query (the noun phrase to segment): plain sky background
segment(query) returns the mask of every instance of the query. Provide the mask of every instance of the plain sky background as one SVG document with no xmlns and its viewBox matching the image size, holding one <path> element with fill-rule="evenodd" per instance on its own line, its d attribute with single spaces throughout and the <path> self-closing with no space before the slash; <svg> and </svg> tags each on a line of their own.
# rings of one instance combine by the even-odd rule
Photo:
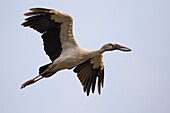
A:
<svg viewBox="0 0 170 113">
<path fill-rule="evenodd" d="M 82 1 L 78 0 L 71 1 L 65 0 L 1 0 L 0 3 L 0 55 L 0 73 L 0 113 L 170 113 L 170 49 L 170 0 L 86 0 Z M 38 69 L 40 66 L 50 62 L 50 61 L 43 50 L 42 41 L 40 37 L 40 34 L 29 28 L 23 28 L 20 24 L 25 20 L 23 14 L 33 7 L 45 7 L 54 9 L 72 15 L 74 19 L 74 35 L 76 40 L 80 46 L 92 50 L 99 49 L 102 45 L 108 42 L 117 43 L 130 47 L 133 51 L 129 53 L 125 53 L 118 51 L 110 52 L 104 54 L 105 74 L 105 83 L 101 95 L 98 95 L 97 91 L 88 97 L 84 93 L 81 85 L 75 73 L 70 70 L 66 70 L 59 72 L 49 79 L 43 80 L 23 90 L 19 89 L 22 83 L 38 74 Z"/>
</svg>

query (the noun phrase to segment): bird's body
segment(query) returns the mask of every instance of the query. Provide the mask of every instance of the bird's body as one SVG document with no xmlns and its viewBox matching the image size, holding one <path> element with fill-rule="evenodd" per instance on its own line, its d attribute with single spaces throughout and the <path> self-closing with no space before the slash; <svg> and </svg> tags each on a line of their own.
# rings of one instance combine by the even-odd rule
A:
<svg viewBox="0 0 170 113">
<path fill-rule="evenodd" d="M 104 66 L 102 58 L 102 54 L 106 51 L 118 50 L 125 51 L 132 51 L 128 48 L 117 44 L 113 44 L 109 43 L 105 45 L 100 49 L 95 51 L 86 50 L 86 49 L 80 47 L 76 42 L 73 35 L 73 20 L 71 16 L 51 9 L 41 8 L 33 8 L 32 7 L 31 12 L 25 13 L 25 16 L 31 16 L 25 19 L 26 21 L 22 24 L 24 27 L 28 27 L 28 26 L 41 33 L 42 33 L 42 37 L 44 46 L 44 49 L 47 55 L 48 55 L 52 62 L 43 66 L 42 65 L 39 69 L 39 75 L 32 79 L 22 84 L 21 88 L 23 88 L 45 77 L 49 77 L 56 73 L 57 72 L 64 69 L 70 69 L 74 68 L 74 70 L 83 86 L 84 92 L 87 92 L 87 95 L 89 95 L 91 89 L 93 93 L 94 93 L 96 82 L 97 79 L 98 81 L 98 91 L 100 95 L 101 89 L 101 85 L 103 88 L 104 80 Z"/>
<path fill-rule="evenodd" d="M 59 71 L 65 69 L 70 69 L 85 61 L 90 58 L 94 57 L 92 53 L 91 55 L 91 51 L 86 50 L 78 47 L 74 48 L 73 50 L 73 48 L 69 48 L 62 53 L 56 60 L 54 60 L 52 65 L 55 65 L 51 67 L 54 67 L 50 70 L 54 72 L 56 71 Z"/>
</svg>

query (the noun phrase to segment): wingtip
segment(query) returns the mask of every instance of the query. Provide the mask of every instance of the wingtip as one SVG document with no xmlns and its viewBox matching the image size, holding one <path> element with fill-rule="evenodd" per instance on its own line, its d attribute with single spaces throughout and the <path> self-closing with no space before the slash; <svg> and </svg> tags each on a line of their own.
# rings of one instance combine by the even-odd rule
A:
<svg viewBox="0 0 170 113">
<path fill-rule="evenodd" d="M 23 16 L 30 16 L 32 14 L 29 14 L 33 12 L 28 12 L 23 14 L 25 15 Z"/>
<path fill-rule="evenodd" d="M 49 11 L 52 9 L 44 8 L 31 8 L 28 10 L 35 12 L 39 12 L 42 11 L 40 12 Z"/>
<path fill-rule="evenodd" d="M 47 12 L 53 9 L 41 8 L 30 8 L 29 10 L 31 11 L 23 14 L 26 16 L 29 16 L 39 13 Z"/>
</svg>

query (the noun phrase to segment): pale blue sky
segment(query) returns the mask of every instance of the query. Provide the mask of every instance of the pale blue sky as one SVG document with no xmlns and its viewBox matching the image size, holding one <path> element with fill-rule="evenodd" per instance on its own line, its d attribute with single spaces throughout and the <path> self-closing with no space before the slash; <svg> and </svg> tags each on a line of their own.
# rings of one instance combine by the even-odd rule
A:
<svg viewBox="0 0 170 113">
<path fill-rule="evenodd" d="M 0 48 L 1 56 L 0 60 L 1 64 L 0 66 L 1 72 L 0 87 L 1 91 L 0 96 L 0 113 L 170 113 L 170 49 L 170 0 L 92 0 L 81 1 L 79 0 L 70 1 L 62 0 L 19 0 L 15 1 L 7 0 L 1 1 L 0 4 L 1 17 L 0 26 L 1 33 L 0 34 Z M 74 20 L 74 35 L 76 40 L 82 47 L 93 50 L 99 49 L 104 44 L 108 42 L 123 44 L 131 48 L 133 52 L 125 53 L 117 51 L 104 54 L 105 74 L 105 83 L 101 96 L 96 92 L 88 97 L 83 93 L 82 87 L 74 72 L 66 70 L 59 72 L 49 79 L 43 80 L 23 90 L 20 90 L 20 85 L 25 81 L 37 75 L 39 66 L 50 62 L 43 50 L 40 34 L 28 28 L 24 28 L 20 25 L 24 20 L 23 13 L 32 7 L 42 7 L 53 8 L 73 16 Z"/>
</svg>

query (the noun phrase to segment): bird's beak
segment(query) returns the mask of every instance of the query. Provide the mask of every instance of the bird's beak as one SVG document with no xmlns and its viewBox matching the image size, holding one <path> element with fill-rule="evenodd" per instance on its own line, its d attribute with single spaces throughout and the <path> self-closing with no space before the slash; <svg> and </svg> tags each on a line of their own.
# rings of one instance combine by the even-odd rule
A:
<svg viewBox="0 0 170 113">
<path fill-rule="evenodd" d="M 118 50 L 124 51 L 127 52 L 132 50 L 127 47 L 119 45 Z"/>
</svg>

